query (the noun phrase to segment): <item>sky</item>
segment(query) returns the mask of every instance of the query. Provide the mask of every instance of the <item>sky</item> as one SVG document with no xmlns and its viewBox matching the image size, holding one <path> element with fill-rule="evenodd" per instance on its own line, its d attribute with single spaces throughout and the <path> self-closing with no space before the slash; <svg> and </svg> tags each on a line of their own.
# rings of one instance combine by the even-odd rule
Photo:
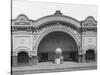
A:
<svg viewBox="0 0 100 75">
<path fill-rule="evenodd" d="M 97 6 L 93 5 L 88 5 L 74 4 L 56 3 L 42 2 L 33 1 L 23 0 L 13 0 L 12 3 L 12 19 L 15 19 L 18 15 L 23 14 L 25 14 L 28 18 L 33 20 L 37 20 L 42 17 L 50 15 L 53 15 L 54 14 L 56 10 L 60 10 L 63 14 L 64 15 L 69 16 L 73 18 L 78 20 L 79 21 L 85 20 L 85 18 L 89 16 L 93 16 L 95 19 L 96 21 L 97 19 Z"/>
</svg>

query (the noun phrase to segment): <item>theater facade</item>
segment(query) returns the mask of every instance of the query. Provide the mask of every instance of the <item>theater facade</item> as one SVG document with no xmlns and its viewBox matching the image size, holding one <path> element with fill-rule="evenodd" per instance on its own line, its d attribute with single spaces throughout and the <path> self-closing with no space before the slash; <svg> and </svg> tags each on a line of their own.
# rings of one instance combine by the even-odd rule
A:
<svg viewBox="0 0 100 75">
<path fill-rule="evenodd" d="M 62 51 L 63 58 L 63 62 L 68 62 L 83 63 L 87 63 L 96 62 L 97 56 L 97 21 L 91 16 L 87 16 L 84 20 L 80 21 L 77 20 L 71 17 L 65 15 L 59 10 L 57 10 L 54 14 L 50 15 L 40 18 L 37 20 L 33 20 L 29 19 L 26 15 L 22 14 L 18 15 L 19 16 L 15 19 L 12 19 L 11 22 L 12 23 L 11 28 L 11 46 L 12 66 L 33 65 L 37 65 L 40 63 L 50 62 L 54 64 L 55 56 L 55 50 L 59 47 Z"/>
</svg>

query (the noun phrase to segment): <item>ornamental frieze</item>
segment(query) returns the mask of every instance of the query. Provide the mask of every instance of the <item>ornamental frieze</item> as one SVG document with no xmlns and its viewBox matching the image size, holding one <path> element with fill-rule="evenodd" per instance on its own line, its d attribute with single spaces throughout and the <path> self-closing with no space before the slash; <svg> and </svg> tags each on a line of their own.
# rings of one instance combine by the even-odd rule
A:
<svg viewBox="0 0 100 75">
<path fill-rule="evenodd" d="M 62 27 L 66 27 L 64 28 L 68 27 L 66 28 L 72 28 L 70 29 L 77 31 L 75 32 L 79 32 L 79 28 L 76 28 L 75 26 L 68 23 L 64 24 L 62 22 L 58 21 L 54 24 L 50 24 L 52 23 L 45 25 L 41 25 L 41 26 L 36 28 L 37 32 L 39 32 L 48 28 L 53 27 L 59 27 L 57 28 Z"/>
<path fill-rule="evenodd" d="M 34 42 L 38 39 L 39 35 L 40 34 L 33 34 L 33 40 Z"/>
<path fill-rule="evenodd" d="M 56 24 L 58 25 L 53 25 L 49 27 L 45 27 L 42 29 L 41 29 L 40 33 L 42 33 L 46 31 L 47 30 L 52 29 L 50 30 L 54 29 L 58 29 L 56 28 L 61 29 L 65 29 L 75 34 L 75 35 L 79 35 L 79 32 L 76 30 L 70 27 L 67 27 L 60 24 Z"/>
</svg>

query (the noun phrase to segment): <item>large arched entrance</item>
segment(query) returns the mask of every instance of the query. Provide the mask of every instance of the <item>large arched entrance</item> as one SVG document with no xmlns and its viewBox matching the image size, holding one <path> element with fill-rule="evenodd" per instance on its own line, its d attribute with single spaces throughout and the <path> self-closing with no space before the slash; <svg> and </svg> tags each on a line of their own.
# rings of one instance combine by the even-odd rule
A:
<svg viewBox="0 0 100 75">
<path fill-rule="evenodd" d="M 64 61 L 74 61 L 72 62 L 77 61 L 78 61 L 78 48 L 76 43 L 73 37 L 66 33 L 61 31 L 54 31 L 56 32 L 52 32 L 46 35 L 41 41 L 38 47 L 38 61 L 41 62 L 51 62 L 49 61 L 53 62 L 55 58 L 55 51 L 58 47 L 62 49 L 62 54 L 64 58 Z"/>
<path fill-rule="evenodd" d="M 86 51 L 86 57 L 85 55 L 86 58 L 87 63 L 88 62 L 95 61 L 95 51 L 91 49 L 90 49 Z"/>
<path fill-rule="evenodd" d="M 18 63 L 19 64 L 27 64 L 29 61 L 29 57 L 27 52 L 23 51 L 22 51 L 18 53 L 18 61 L 17 59 Z"/>
</svg>

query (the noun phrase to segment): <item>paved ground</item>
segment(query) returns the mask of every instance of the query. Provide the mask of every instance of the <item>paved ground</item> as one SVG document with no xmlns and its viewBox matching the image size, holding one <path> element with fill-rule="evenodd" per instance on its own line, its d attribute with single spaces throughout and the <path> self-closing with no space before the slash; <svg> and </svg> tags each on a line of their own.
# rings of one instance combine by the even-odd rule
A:
<svg viewBox="0 0 100 75">
<path fill-rule="evenodd" d="M 49 72 L 54 72 L 65 71 L 69 71 L 82 70 L 87 70 L 92 69 L 90 70 L 98 68 L 95 66 L 97 66 L 96 63 L 92 62 L 93 63 L 81 63 L 69 62 L 65 62 L 62 64 L 54 64 L 50 62 L 46 62 L 44 63 L 40 63 L 37 65 L 30 66 L 18 67 L 14 67 L 12 68 L 13 72 L 13 74 L 18 74 L 31 73 L 36 73 Z"/>
</svg>

